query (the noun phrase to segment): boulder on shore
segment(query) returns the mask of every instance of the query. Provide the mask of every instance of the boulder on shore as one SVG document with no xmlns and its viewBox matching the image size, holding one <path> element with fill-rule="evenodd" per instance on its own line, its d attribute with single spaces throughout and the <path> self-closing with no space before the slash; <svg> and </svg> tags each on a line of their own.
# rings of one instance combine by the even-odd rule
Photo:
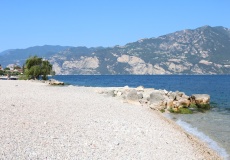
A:
<svg viewBox="0 0 230 160">
<path fill-rule="evenodd" d="M 106 91 L 102 92 L 105 93 L 110 96 L 115 97 L 122 97 L 124 101 L 125 102 L 138 104 L 147 106 L 151 108 L 152 109 L 161 111 L 166 110 L 171 111 L 175 113 L 192 113 L 192 112 L 197 110 L 197 111 L 210 109 L 210 96 L 207 94 L 193 94 L 192 96 L 188 96 L 183 92 L 176 91 L 176 92 L 161 90 L 150 89 L 150 88 L 146 89 L 142 86 L 140 86 L 134 89 L 135 88 L 130 88 L 126 87 L 120 88 L 113 90 Z"/>
<path fill-rule="evenodd" d="M 49 80 L 49 84 L 52 85 L 64 85 L 64 82 L 58 81 L 54 79 L 50 79 L 52 80 Z"/>
<path fill-rule="evenodd" d="M 192 94 L 191 99 L 192 103 L 201 104 L 209 104 L 210 100 L 210 95 L 206 94 Z"/>
<path fill-rule="evenodd" d="M 130 101 L 138 101 L 139 99 L 139 97 L 136 90 L 134 89 L 132 90 L 127 94 L 126 99 Z"/>
<path fill-rule="evenodd" d="M 166 105 L 165 100 L 164 102 L 165 97 L 166 99 L 165 92 L 158 90 L 154 90 L 150 95 L 150 100 L 149 98 L 150 102 L 150 108 L 155 109 L 162 110 L 160 109 L 165 109 Z"/>
</svg>

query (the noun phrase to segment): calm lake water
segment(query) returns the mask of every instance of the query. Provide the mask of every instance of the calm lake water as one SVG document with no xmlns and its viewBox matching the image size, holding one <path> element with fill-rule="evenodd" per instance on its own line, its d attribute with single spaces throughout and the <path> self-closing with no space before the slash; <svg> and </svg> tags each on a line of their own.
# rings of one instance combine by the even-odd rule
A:
<svg viewBox="0 0 230 160">
<path fill-rule="evenodd" d="M 127 85 L 130 87 L 137 87 L 141 85 L 146 88 L 165 89 L 169 91 L 176 91 L 178 90 L 184 92 L 188 95 L 199 93 L 202 94 L 209 94 L 211 97 L 211 103 L 213 108 L 205 113 L 199 113 L 190 115 L 186 115 L 172 114 L 166 116 L 174 120 L 186 130 L 191 133 L 195 135 L 207 143 L 220 154 L 226 159 L 229 159 L 230 149 L 230 82 L 230 75 L 57 75 L 53 77 L 53 78 L 64 82 L 68 84 L 79 86 L 94 87 L 122 87 Z"/>
</svg>

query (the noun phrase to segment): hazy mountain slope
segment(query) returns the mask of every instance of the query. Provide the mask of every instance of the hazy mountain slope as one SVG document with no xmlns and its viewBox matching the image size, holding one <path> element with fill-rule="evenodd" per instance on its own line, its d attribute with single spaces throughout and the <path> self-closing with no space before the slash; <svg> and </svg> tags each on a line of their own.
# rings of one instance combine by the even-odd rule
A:
<svg viewBox="0 0 230 160">
<path fill-rule="evenodd" d="M 0 63 L 2 66 L 6 66 L 9 64 L 13 64 L 22 65 L 24 62 L 28 57 L 36 55 L 40 57 L 47 58 L 61 51 L 63 51 L 71 47 L 65 46 L 57 46 L 45 45 L 43 46 L 38 46 L 32 47 L 25 49 L 13 49 L 5 51 L 0 53 Z"/>
<path fill-rule="evenodd" d="M 189 29 L 175 32 L 155 38 L 142 39 L 136 42 L 126 44 L 125 46 L 118 46 L 106 48 L 100 47 L 95 48 L 77 47 L 62 47 L 60 46 L 54 50 L 44 50 L 40 47 L 41 53 L 36 55 L 49 59 L 53 65 L 53 67 L 57 74 L 230 74 L 230 30 L 223 27 L 216 27 L 204 26 L 199 28 L 191 30 Z M 9 54 L 4 54 L 0 59 L 0 64 L 4 62 L 18 62 L 22 63 L 29 55 L 35 51 L 27 49 L 25 50 L 10 50 Z"/>
<path fill-rule="evenodd" d="M 81 55 L 69 50 L 68 55 L 73 58 L 66 58 L 65 54 L 58 54 L 58 56 L 51 57 L 52 63 L 54 63 L 57 73 L 62 74 L 230 74 L 230 30 L 223 27 L 215 27 L 206 26 L 191 30 L 186 30 L 180 31 L 155 38 L 143 39 L 136 42 L 126 44 L 125 46 L 117 46 L 98 50 L 86 55 Z M 59 62 L 61 58 L 63 61 Z"/>
</svg>

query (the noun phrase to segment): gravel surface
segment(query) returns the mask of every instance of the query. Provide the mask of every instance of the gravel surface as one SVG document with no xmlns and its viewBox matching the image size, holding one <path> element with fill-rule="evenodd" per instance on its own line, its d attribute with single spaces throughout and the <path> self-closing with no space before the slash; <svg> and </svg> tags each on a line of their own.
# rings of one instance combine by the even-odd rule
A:
<svg viewBox="0 0 230 160">
<path fill-rule="evenodd" d="M 122 159 L 126 160 L 130 159 L 179 160 L 218 159 L 214 152 L 196 139 L 185 132 L 173 122 L 164 118 L 160 114 L 145 107 L 124 103 L 119 100 L 95 92 L 96 88 L 76 87 L 71 86 L 65 87 L 54 87 L 43 83 L 27 81 L 5 81 L 1 80 L 0 86 L 0 159 L 74 159 L 82 160 L 87 159 Z"/>
</svg>

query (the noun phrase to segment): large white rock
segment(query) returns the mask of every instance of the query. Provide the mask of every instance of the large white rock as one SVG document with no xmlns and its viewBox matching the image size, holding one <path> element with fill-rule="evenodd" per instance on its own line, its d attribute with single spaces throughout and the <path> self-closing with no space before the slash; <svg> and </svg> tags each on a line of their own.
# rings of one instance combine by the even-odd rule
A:
<svg viewBox="0 0 230 160">
<path fill-rule="evenodd" d="M 138 101 L 139 98 L 136 90 L 134 89 L 130 91 L 127 95 L 126 99 L 129 101 Z"/>
<path fill-rule="evenodd" d="M 158 110 L 163 109 L 166 107 L 166 104 L 164 100 L 166 97 L 164 91 L 156 90 L 154 90 L 150 95 L 150 108 L 155 109 L 160 109 Z"/>
<path fill-rule="evenodd" d="M 209 104 L 210 100 L 210 95 L 206 94 L 192 94 L 191 98 L 196 101 L 195 102 L 195 103 L 200 104 Z"/>
<path fill-rule="evenodd" d="M 144 92 L 144 87 L 142 86 L 140 86 L 135 89 L 139 92 Z"/>
</svg>

